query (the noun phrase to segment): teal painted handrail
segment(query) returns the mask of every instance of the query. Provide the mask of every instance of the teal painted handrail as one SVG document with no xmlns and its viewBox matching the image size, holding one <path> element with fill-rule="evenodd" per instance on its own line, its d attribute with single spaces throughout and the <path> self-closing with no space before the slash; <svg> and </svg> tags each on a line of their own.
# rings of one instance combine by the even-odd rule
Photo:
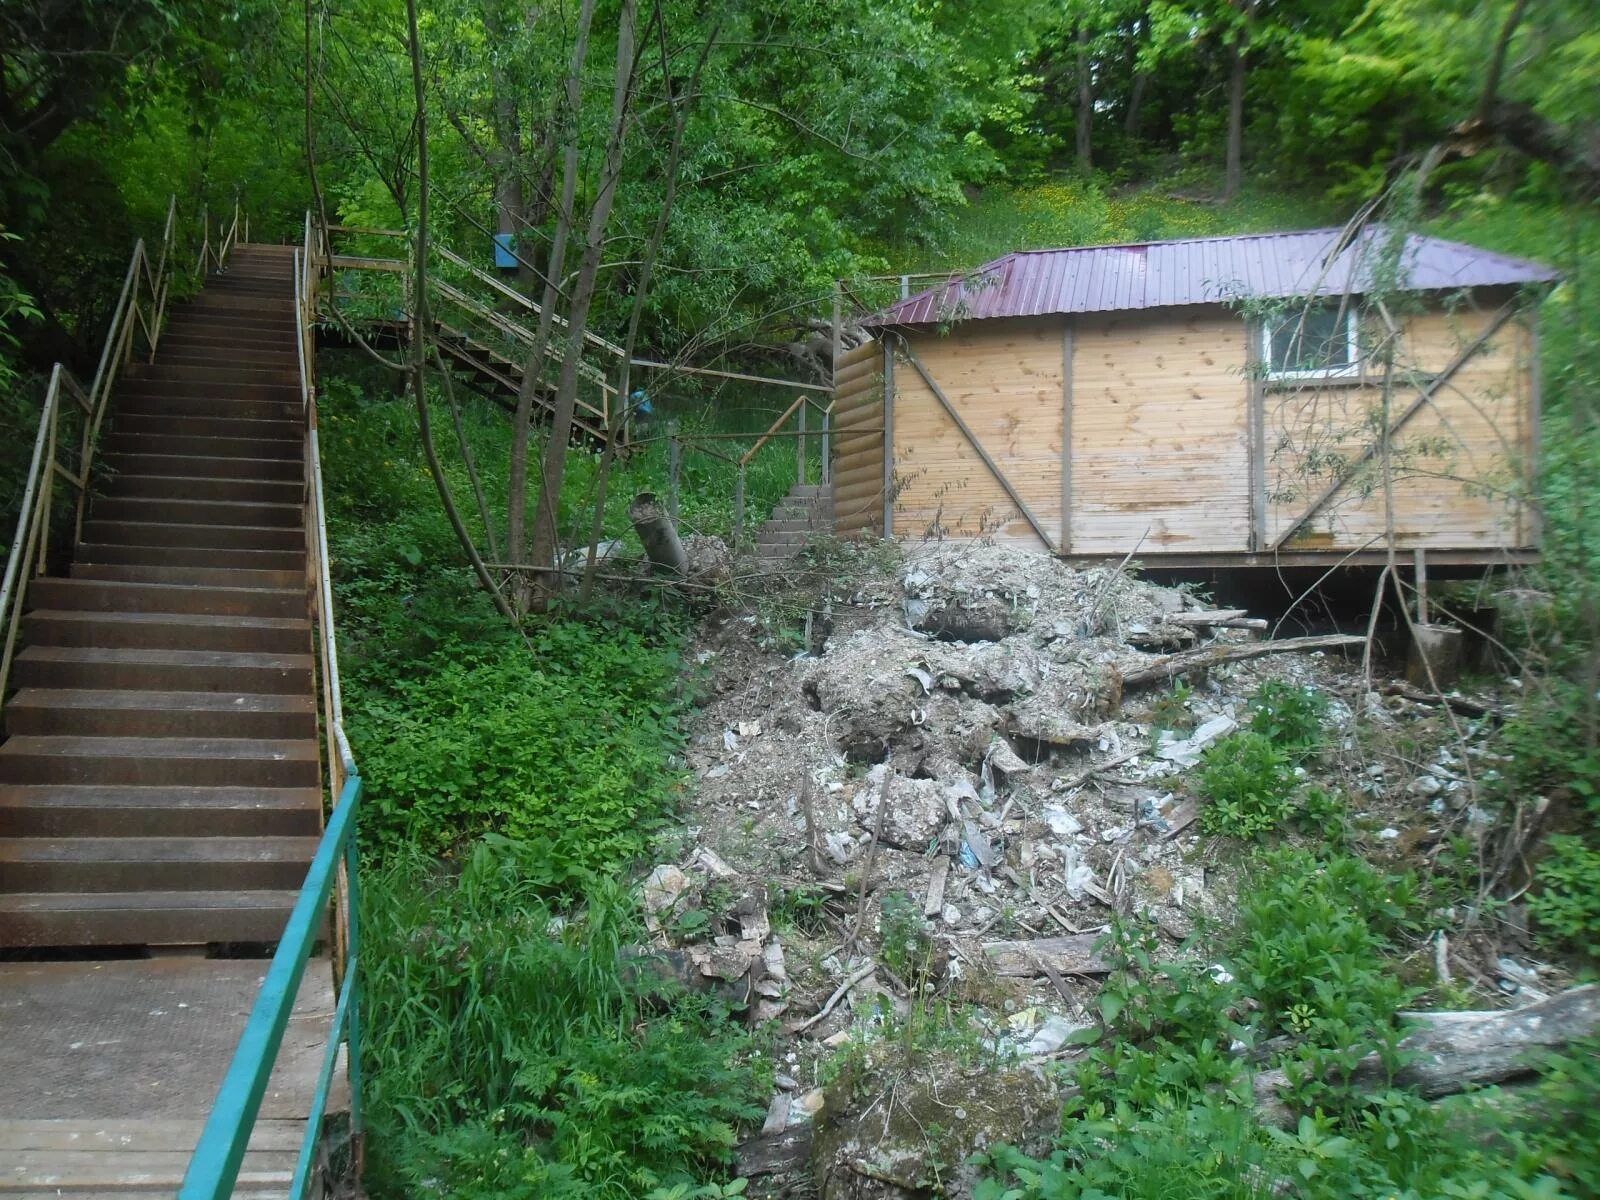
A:
<svg viewBox="0 0 1600 1200">
<path fill-rule="evenodd" d="M 347 1047 L 347 1076 L 350 1086 L 350 1129 L 359 1173 L 361 1132 L 360 1083 L 361 1036 L 359 982 L 360 967 L 358 850 L 355 835 L 362 784 L 343 726 L 314 389 L 314 356 L 308 312 L 314 309 L 317 274 L 309 214 L 304 248 L 294 258 L 297 348 L 306 428 L 308 482 L 306 531 L 315 588 L 313 607 L 319 634 L 329 788 L 336 793 L 327 824 L 178 1193 L 180 1200 L 230 1200 L 305 971 L 322 928 L 342 863 L 346 891 L 335 911 L 343 920 L 345 959 L 339 993 L 288 1199 L 303 1200 L 310 1188 L 327 1101 L 338 1066 L 340 1045 Z"/>
<path fill-rule="evenodd" d="M 179 1200 L 226 1200 L 231 1197 L 306 966 L 324 920 L 340 862 L 351 854 L 362 783 L 358 775 L 347 778 L 276 951 L 179 1192 Z M 355 955 L 350 955 L 338 1005 L 348 1020 L 357 977 Z M 333 1070 L 325 1065 L 313 1109 L 324 1105 Z M 289 1200 L 303 1197 L 309 1173 L 297 1172 L 296 1187 Z M 313 1111 L 307 1137 L 314 1142 L 322 1112 Z M 357 1060 L 359 1042 L 350 1037 L 350 1062 Z M 329 1042 L 329 1057 L 336 1057 L 337 1028 Z M 350 912 L 350 929 L 356 928 L 354 908 Z"/>
</svg>

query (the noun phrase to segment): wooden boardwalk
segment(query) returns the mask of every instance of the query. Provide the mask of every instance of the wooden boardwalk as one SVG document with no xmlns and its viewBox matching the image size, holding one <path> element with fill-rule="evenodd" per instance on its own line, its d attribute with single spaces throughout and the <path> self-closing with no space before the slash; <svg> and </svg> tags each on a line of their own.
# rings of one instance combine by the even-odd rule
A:
<svg viewBox="0 0 1600 1200">
<path fill-rule="evenodd" d="M 267 969 L 267 960 L 168 957 L 134 960 L 2 964 L 0 976 L 0 1197 L 147 1197 L 174 1196 Z M 310 961 L 234 1196 L 259 1200 L 288 1194 L 335 1004 L 331 968 L 326 958 Z M 348 1111 L 348 1093 L 339 1070 L 327 1112 L 335 1117 Z"/>
</svg>

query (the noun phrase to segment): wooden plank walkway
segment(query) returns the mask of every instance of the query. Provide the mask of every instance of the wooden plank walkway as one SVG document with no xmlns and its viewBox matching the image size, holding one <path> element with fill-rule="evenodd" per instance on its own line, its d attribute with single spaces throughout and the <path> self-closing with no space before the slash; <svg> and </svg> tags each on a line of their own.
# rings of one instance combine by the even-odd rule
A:
<svg viewBox="0 0 1600 1200">
<path fill-rule="evenodd" d="M 174 1196 L 265 974 L 268 961 L 166 957 L 137 960 L 0 964 L 0 1197 L 148 1197 Z M 256 1200 L 288 1194 L 335 1005 L 331 967 L 326 959 L 310 960 L 235 1195 Z M 348 1112 L 348 1092 L 340 1070 L 327 1108 L 330 1116 Z"/>
</svg>

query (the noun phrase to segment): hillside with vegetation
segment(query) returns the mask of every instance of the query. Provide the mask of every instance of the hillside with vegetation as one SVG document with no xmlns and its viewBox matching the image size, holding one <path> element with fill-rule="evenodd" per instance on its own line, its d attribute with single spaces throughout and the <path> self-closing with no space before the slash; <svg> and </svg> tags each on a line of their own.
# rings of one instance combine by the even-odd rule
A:
<svg viewBox="0 0 1600 1200">
<path fill-rule="evenodd" d="M 6 396 L 0 491 L 15 511 L 51 363 L 91 375 L 132 239 L 157 240 L 172 195 L 184 214 L 247 212 L 253 239 L 300 243 L 305 224 L 348 227 L 349 252 L 429 262 L 429 241 L 495 271 L 495 234 L 515 252 L 501 283 L 542 307 L 528 364 L 550 363 L 550 405 L 482 395 L 447 365 L 417 307 L 385 340 L 328 313 L 316 368 L 348 732 L 363 769 L 365 1190 L 376 1197 L 982 1197 L 1580 1197 L 1600 1195 L 1600 1045 L 1592 990 L 1600 945 L 1600 31 L 1587 0 L 806 0 L 755 2 L 426 0 L 8 0 L 0 14 L 0 380 Z M 663 586 L 641 569 L 629 500 L 675 494 L 683 532 L 732 543 L 747 511 L 762 520 L 798 478 L 791 442 L 757 443 L 794 391 L 686 367 L 825 385 L 837 283 L 869 305 L 896 294 L 895 276 L 964 271 L 1013 250 L 1348 225 L 1424 231 L 1554 266 L 1563 278 L 1539 296 L 1541 562 L 1444 593 L 1446 604 L 1499 614 L 1494 647 L 1455 697 L 1386 693 L 1389 665 L 1288 654 L 1122 695 L 1076 692 L 1086 738 L 1023 763 L 1010 745 L 940 743 L 884 718 L 883 699 L 1008 709 L 1017 670 L 1067 683 L 1044 618 L 902 664 L 888 649 L 909 599 L 960 593 L 1045 615 L 1126 674 L 1197 643 L 1169 617 L 1211 604 L 1120 567 L 955 557 L 930 583 L 891 547 L 818 541 L 776 576 L 740 559 L 703 588 Z M 1577 1032 L 1511 1061 L 1494 1086 L 1429 1082 L 1428 1012 L 1514 1015 L 1531 1003 Z M 889 787 L 864 744 L 910 752 L 965 778 L 983 812 L 942 809 L 885 843 Z M 589 371 L 586 330 L 623 349 L 609 381 L 639 424 L 630 455 L 573 432 Z M 1049 937 L 1077 956 L 1007 976 L 973 947 Z M 354 301 L 405 318 L 406 297 L 376 289 Z M 761 963 L 725 972 L 712 958 L 749 942 Z M 911 820 L 926 778 L 907 779 L 894 820 Z"/>
</svg>

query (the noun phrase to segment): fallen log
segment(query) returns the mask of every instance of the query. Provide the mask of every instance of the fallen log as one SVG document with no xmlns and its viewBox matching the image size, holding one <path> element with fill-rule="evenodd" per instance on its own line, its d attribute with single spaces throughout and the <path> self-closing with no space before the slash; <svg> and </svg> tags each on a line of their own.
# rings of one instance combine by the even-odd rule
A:
<svg viewBox="0 0 1600 1200">
<path fill-rule="evenodd" d="M 1124 690 L 1172 680 L 1182 675 L 1227 663 L 1276 654 L 1351 647 L 1364 644 L 1366 638 L 1356 635 L 1323 635 L 1238 644 L 1215 645 L 1165 656 L 1138 668 L 1123 672 L 1121 679 Z"/>
<path fill-rule="evenodd" d="M 1396 680 L 1383 688 L 1386 695 L 1398 696 L 1416 703 L 1438 706 L 1443 705 L 1461 715 L 1475 718 L 1489 716 L 1501 722 L 1507 717 L 1505 711 L 1493 705 L 1464 697 L 1446 694 L 1441 695 Z"/>
<path fill-rule="evenodd" d="M 1013 977 L 1033 977 L 1041 975 L 1100 975 L 1107 974 L 1111 968 L 1094 951 L 1095 943 L 1101 939 L 1098 933 L 1018 941 L 1001 941 L 983 944 L 982 949 L 997 975 Z"/>
<path fill-rule="evenodd" d="M 1400 1015 L 1416 1027 L 1398 1047 L 1406 1061 L 1395 1073 L 1393 1085 L 1433 1099 L 1532 1073 L 1538 1065 L 1535 1051 L 1555 1049 L 1600 1030 L 1600 985 L 1585 985 L 1517 1010 L 1481 1012 L 1420 1012 Z M 1262 1122 L 1291 1129 L 1299 1116 L 1287 1101 L 1288 1081 L 1284 1070 L 1268 1070 L 1254 1076 L 1255 1109 Z M 1356 1065 L 1349 1085 L 1356 1090 L 1381 1090 L 1389 1086 L 1389 1075 L 1377 1055 L 1369 1055 Z"/>
</svg>

